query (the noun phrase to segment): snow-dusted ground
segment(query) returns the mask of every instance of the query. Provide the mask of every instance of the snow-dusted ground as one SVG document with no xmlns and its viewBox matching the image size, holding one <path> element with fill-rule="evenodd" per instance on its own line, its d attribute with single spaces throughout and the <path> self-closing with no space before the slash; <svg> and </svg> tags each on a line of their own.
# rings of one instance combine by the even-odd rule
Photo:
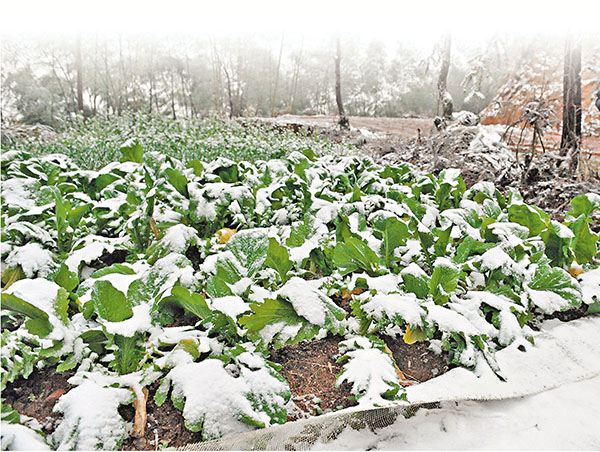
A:
<svg viewBox="0 0 600 452">
<path fill-rule="evenodd" d="M 600 376 L 570 384 L 532 396 L 499 401 L 445 402 L 440 410 L 421 410 L 411 419 L 401 419 L 394 424 L 375 433 L 369 431 L 346 429 L 335 441 L 315 446 L 315 450 L 450 450 L 482 449 L 491 450 L 600 450 Z"/>
<path fill-rule="evenodd" d="M 407 395 L 410 402 L 424 402 L 442 400 L 441 409 L 421 410 L 409 419 L 399 418 L 393 425 L 376 431 L 347 429 L 333 442 L 315 444 L 314 450 L 433 450 L 487 449 L 548 450 L 600 450 L 600 316 L 567 323 L 553 321 L 545 324 L 543 331 L 536 336 L 536 346 L 528 346 L 526 353 L 521 352 L 515 344 L 497 353 L 499 364 L 508 381 L 502 383 L 482 366 L 477 367 L 483 371 L 479 377 L 465 369 L 457 368 L 437 378 L 408 389 Z M 505 400 L 484 400 L 500 398 Z"/>
</svg>

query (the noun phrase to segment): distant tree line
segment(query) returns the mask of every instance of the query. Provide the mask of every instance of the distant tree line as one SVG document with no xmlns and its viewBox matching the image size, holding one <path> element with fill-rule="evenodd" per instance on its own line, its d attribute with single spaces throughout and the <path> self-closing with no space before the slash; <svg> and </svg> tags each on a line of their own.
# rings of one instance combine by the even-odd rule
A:
<svg viewBox="0 0 600 452">
<path fill-rule="evenodd" d="M 251 38 L 229 38 L 194 40 L 89 37 L 83 36 L 43 42 L 3 41 L 2 96 L 2 119 L 15 119 L 29 124 L 40 123 L 59 129 L 78 116 L 119 115 L 128 111 L 167 115 L 174 118 L 205 116 L 211 114 L 238 116 L 272 116 L 280 114 L 337 114 L 336 69 L 340 71 L 345 114 L 351 116 L 398 116 L 406 114 L 433 115 L 442 113 L 437 91 L 442 90 L 451 94 L 455 108 L 478 112 L 490 102 L 495 90 L 507 72 L 507 64 L 497 63 L 506 60 L 506 51 L 501 42 L 492 40 L 483 47 L 460 54 L 454 50 L 452 60 L 448 61 L 448 41 L 443 39 L 425 56 L 406 46 L 393 47 L 377 41 L 362 44 L 355 40 L 330 41 L 318 46 L 287 40 L 284 35 L 275 43 L 263 43 Z M 440 68 L 448 80 L 440 87 Z M 340 46 L 344 64 L 339 66 Z"/>
</svg>

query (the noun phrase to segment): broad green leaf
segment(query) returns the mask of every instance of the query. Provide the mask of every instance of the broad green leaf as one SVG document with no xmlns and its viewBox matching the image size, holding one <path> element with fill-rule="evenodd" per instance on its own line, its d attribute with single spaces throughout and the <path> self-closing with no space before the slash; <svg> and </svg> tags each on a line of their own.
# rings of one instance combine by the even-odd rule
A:
<svg viewBox="0 0 600 452">
<path fill-rule="evenodd" d="M 269 238 L 269 243 L 267 251 L 267 257 L 264 264 L 276 270 L 280 276 L 282 281 L 284 282 L 288 280 L 287 274 L 293 268 L 293 263 L 289 258 L 289 253 L 286 247 L 282 246 L 275 238 Z"/>
<path fill-rule="evenodd" d="M 418 276 L 414 274 L 410 273 L 401 273 L 404 285 L 403 289 L 405 292 L 409 292 L 415 294 L 418 298 L 423 299 L 427 298 L 430 290 L 429 287 L 429 278 L 425 275 Z"/>
<path fill-rule="evenodd" d="M 435 303 L 441 305 L 448 302 L 450 294 L 456 290 L 458 283 L 460 272 L 457 268 L 446 259 L 439 258 L 434 265 L 434 269 L 430 281 L 430 293 L 432 296 Z"/>
<path fill-rule="evenodd" d="M 199 160 L 195 159 L 191 160 L 187 163 L 186 168 L 193 168 L 193 173 L 194 171 L 195 176 L 199 177 L 201 176 L 203 171 L 203 166 L 202 164 Z"/>
<path fill-rule="evenodd" d="M 130 318 L 133 314 L 131 303 L 129 302 L 124 293 L 117 289 L 108 281 L 104 280 L 100 280 L 95 282 L 92 288 L 91 299 L 94 307 L 99 316 L 105 320 L 112 322 L 119 322 Z"/>
<path fill-rule="evenodd" d="M 575 197 L 571 202 L 571 205 L 573 210 L 570 214 L 571 216 L 576 218 L 582 215 L 589 217 L 592 212 L 597 209 L 600 209 L 600 196 L 589 193 Z"/>
<path fill-rule="evenodd" d="M 105 174 L 102 174 L 97 177 L 94 181 L 95 187 L 96 187 L 96 191 L 99 192 L 114 182 L 120 179 L 119 177 L 113 174 L 109 173 Z"/>
<path fill-rule="evenodd" d="M 484 242 L 478 241 L 467 235 L 460 243 L 456 249 L 456 253 L 453 261 L 458 264 L 464 263 L 471 256 L 475 254 L 481 254 L 497 245 L 494 243 Z"/>
<path fill-rule="evenodd" d="M 179 193 L 187 198 L 189 196 L 187 187 L 188 181 L 186 177 L 182 171 L 175 169 L 171 168 L 167 168 L 165 171 L 166 176 L 168 180 Z"/>
<path fill-rule="evenodd" d="M 96 270 L 91 276 L 93 278 L 100 278 L 105 276 L 109 274 L 115 274 L 132 275 L 136 273 L 134 269 L 128 265 L 124 264 L 116 263 L 113 265 Z"/>
<path fill-rule="evenodd" d="M 394 259 L 394 251 L 397 247 L 406 243 L 406 240 L 410 235 L 407 225 L 396 218 L 392 217 L 386 220 L 385 227 L 383 234 L 383 241 L 381 247 L 381 253 L 384 258 L 387 267 L 391 269 L 391 264 Z"/>
<path fill-rule="evenodd" d="M 573 259 L 573 253 L 571 249 L 571 243 L 573 239 L 565 234 L 561 230 L 561 225 L 552 221 L 546 230 L 542 231 L 540 235 L 545 245 L 545 254 L 551 261 L 553 265 L 562 267 L 571 263 Z M 566 226 L 562 226 L 562 228 L 566 228 Z"/>
<path fill-rule="evenodd" d="M 72 229 L 76 229 L 80 222 L 82 218 L 89 210 L 92 206 L 92 204 L 85 204 L 69 209 L 67 213 L 68 222 Z"/>
<path fill-rule="evenodd" d="M 230 183 L 234 183 L 239 181 L 239 172 L 238 165 L 232 162 L 232 164 L 229 164 L 220 168 L 215 171 L 218 176 L 220 177 L 223 182 Z"/>
<path fill-rule="evenodd" d="M 162 299 L 153 310 L 160 310 L 165 305 L 171 303 L 177 304 L 189 312 L 204 320 L 205 319 L 209 318 L 212 312 L 209 308 L 202 294 L 190 292 L 188 289 L 180 286 L 175 286 L 171 291 L 171 295 Z"/>
<path fill-rule="evenodd" d="M 252 313 L 241 318 L 238 323 L 243 327 L 247 329 L 249 334 L 260 339 L 265 345 L 273 342 L 275 348 L 280 348 L 287 344 L 296 344 L 303 340 L 310 340 L 319 332 L 320 327 L 309 323 L 306 319 L 298 315 L 291 304 L 285 300 L 279 299 L 268 299 L 258 305 L 251 305 Z M 268 332 L 261 331 L 269 325 Z"/>
<path fill-rule="evenodd" d="M 437 238 L 434 244 L 434 249 L 436 256 L 445 256 L 447 253 L 447 248 L 450 241 L 450 234 L 453 227 L 450 226 L 444 230 L 435 228 L 434 232 Z"/>
<path fill-rule="evenodd" d="M 580 215 L 576 220 L 571 223 L 569 227 L 574 232 L 574 237 L 571 246 L 574 252 L 576 261 L 580 264 L 585 264 L 592 261 L 598 252 L 597 245 L 599 238 L 597 234 L 590 232 L 588 223 L 586 217 Z"/>
<path fill-rule="evenodd" d="M 130 140 L 120 147 L 120 150 L 122 154 L 120 161 L 123 162 L 127 162 L 129 161 L 137 163 L 143 163 L 143 149 L 141 145 L 137 140 L 133 141 Z"/>
<path fill-rule="evenodd" d="M 530 237 L 538 235 L 551 223 L 548 215 L 540 209 L 536 207 L 523 204 L 513 204 L 508 208 L 509 221 L 517 223 L 528 228 Z"/>
<path fill-rule="evenodd" d="M 246 268 L 248 277 L 252 277 L 259 271 L 264 268 L 265 260 L 268 259 L 268 250 L 271 246 L 266 229 L 255 229 L 251 230 L 242 230 L 233 235 L 226 245 L 224 249 L 230 251 L 235 256 L 242 267 Z M 236 281 L 228 281 L 231 282 L 238 282 Z"/>
<path fill-rule="evenodd" d="M 63 263 L 59 269 L 56 273 L 54 277 L 54 281 L 63 288 L 70 292 L 74 290 L 78 286 L 79 282 L 79 278 L 77 274 L 73 272 L 69 271 L 68 267 Z"/>
<path fill-rule="evenodd" d="M 342 243 L 337 243 L 334 249 L 333 258 L 334 264 L 345 274 L 351 273 L 360 269 L 364 271 L 370 276 L 376 276 L 379 268 L 379 259 L 376 253 L 368 247 L 369 246 L 357 238 L 349 237 Z"/>
<path fill-rule="evenodd" d="M 307 148 L 301 151 L 303 155 L 307 157 L 309 160 L 314 162 L 317 158 L 317 156 L 313 150 L 309 148 Z"/>
<path fill-rule="evenodd" d="M 355 184 L 353 189 L 353 193 L 351 198 L 349 202 L 351 203 L 360 201 L 361 199 L 362 194 L 359 187 Z"/>
<path fill-rule="evenodd" d="M 72 369 L 77 366 L 77 365 L 80 361 L 80 356 L 79 358 L 76 354 L 72 354 L 65 360 L 60 364 L 57 366 L 56 371 L 59 372 L 64 372 Z"/>
<path fill-rule="evenodd" d="M 162 381 L 158 389 L 155 394 L 154 399 L 155 402 L 158 407 L 162 406 L 166 400 L 171 386 L 171 383 L 169 379 L 165 378 Z"/>
<path fill-rule="evenodd" d="M 348 219 L 345 215 L 338 214 L 336 218 L 336 238 L 337 242 L 343 242 L 347 239 L 354 236 L 350 229 L 350 224 Z"/>
<path fill-rule="evenodd" d="M 547 265 L 538 265 L 532 281 L 528 284 L 528 288 L 538 292 L 530 293 L 530 295 L 537 306 L 547 313 L 551 313 L 557 310 L 561 310 L 581 305 L 581 288 L 575 279 L 567 272 L 560 268 Z M 555 294 L 565 302 L 556 299 Z"/>
<path fill-rule="evenodd" d="M 57 318 L 61 320 L 64 325 L 67 325 L 69 321 L 68 312 L 69 302 L 68 293 L 65 289 L 61 287 L 57 292 L 57 296 L 54 302 L 54 310 Z"/>
<path fill-rule="evenodd" d="M 1 298 L 2 308 L 12 311 L 19 314 L 27 316 L 26 326 L 29 332 L 42 338 L 48 335 L 52 331 L 53 327 L 49 320 L 48 314 L 42 310 L 14 295 L 10 294 L 2 293 Z"/>
<path fill-rule="evenodd" d="M 3 286 L 2 290 L 8 289 L 13 283 L 26 277 L 20 265 L 19 265 L 14 268 L 7 268 L 2 274 L 1 281 L 2 279 Z"/>
</svg>

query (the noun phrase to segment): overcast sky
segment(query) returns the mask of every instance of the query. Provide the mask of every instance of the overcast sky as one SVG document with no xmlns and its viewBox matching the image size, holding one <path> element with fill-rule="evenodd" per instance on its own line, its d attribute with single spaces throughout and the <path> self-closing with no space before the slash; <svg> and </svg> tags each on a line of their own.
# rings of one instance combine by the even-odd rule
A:
<svg viewBox="0 0 600 452">
<path fill-rule="evenodd" d="M 379 39 L 412 37 L 412 40 L 435 41 L 444 29 L 451 28 L 454 36 L 460 40 L 485 38 L 497 32 L 518 33 L 525 31 L 561 34 L 569 30 L 580 30 L 590 33 L 598 33 L 600 13 L 600 0 L 391 0 L 117 0 L 13 0 L 2 2 L 2 35 L 10 37 L 27 34 L 69 33 L 73 32 L 96 33 L 169 34 L 173 33 L 220 34 L 267 32 L 293 34 L 315 37 L 334 34 L 338 29 L 343 33 L 359 34 L 360 38 Z"/>
</svg>

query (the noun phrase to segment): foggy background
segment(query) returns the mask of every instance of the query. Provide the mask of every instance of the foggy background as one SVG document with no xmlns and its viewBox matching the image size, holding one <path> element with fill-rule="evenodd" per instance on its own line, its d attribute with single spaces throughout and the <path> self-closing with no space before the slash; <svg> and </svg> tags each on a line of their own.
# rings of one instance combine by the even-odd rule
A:
<svg viewBox="0 0 600 452">
<path fill-rule="evenodd" d="M 337 36 L 341 45 L 341 88 L 346 113 L 352 116 L 434 116 L 440 112 L 436 83 L 442 61 L 441 38 L 447 31 L 453 36 L 448 85 L 456 109 L 478 113 L 490 103 L 499 87 L 522 66 L 534 64 L 560 69 L 566 33 L 575 32 L 583 37 L 583 68 L 600 54 L 600 40 L 592 21 L 581 20 L 582 13 L 599 10 L 598 5 L 574 2 L 567 8 L 547 2 L 508 2 L 491 6 L 472 1 L 456 2 L 301 2 L 118 2 L 86 3 L 65 1 L 61 2 L 20 2 L 6 7 L 2 26 L 2 121 L 15 120 L 29 124 L 45 124 L 59 130 L 78 117 L 77 70 L 82 74 L 83 116 L 121 115 L 127 112 L 159 114 L 174 118 L 216 116 L 275 116 L 283 114 L 336 115 L 334 61 Z"/>
</svg>

